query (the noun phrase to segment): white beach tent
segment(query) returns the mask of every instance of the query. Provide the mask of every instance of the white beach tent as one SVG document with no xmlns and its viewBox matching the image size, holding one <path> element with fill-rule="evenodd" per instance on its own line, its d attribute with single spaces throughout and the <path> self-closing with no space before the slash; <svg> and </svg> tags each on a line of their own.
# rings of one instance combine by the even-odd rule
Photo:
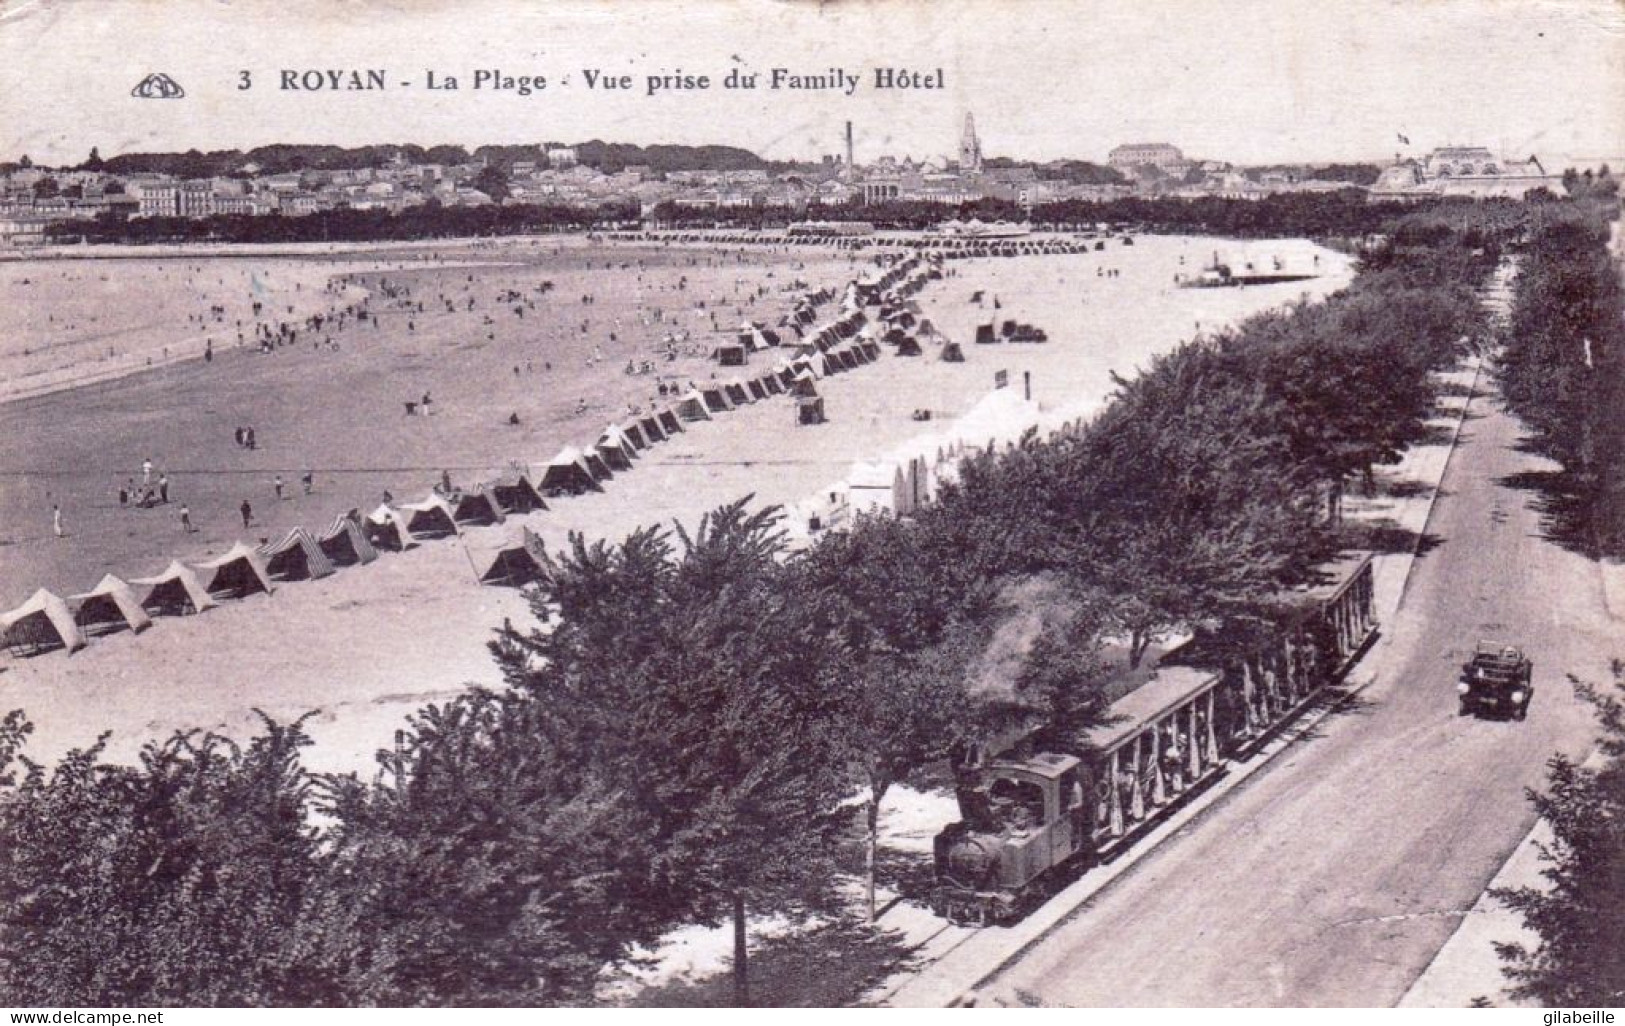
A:
<svg viewBox="0 0 1625 1026">
<path fill-rule="evenodd" d="M 111 574 L 106 574 L 94 588 L 87 592 L 69 596 L 67 602 L 73 610 L 75 622 L 87 633 L 105 633 L 125 629 L 138 633 L 151 625 L 151 618 L 142 607 L 128 583 Z"/>
<path fill-rule="evenodd" d="M 6 645 L 16 652 L 30 655 L 61 648 L 71 653 L 86 646 L 86 638 L 63 599 L 41 587 L 21 605 L 0 615 L 0 632 Z"/>
<path fill-rule="evenodd" d="M 274 588 L 266 568 L 266 561 L 257 549 L 239 540 L 222 555 L 194 565 L 199 581 L 211 596 L 239 599 L 257 593 L 272 594 Z"/>
<path fill-rule="evenodd" d="M 179 562 L 172 560 L 169 565 L 157 574 L 149 577 L 132 579 L 130 583 L 143 609 L 155 615 L 179 615 L 200 613 L 218 604 L 209 594 L 193 571 Z"/>
</svg>

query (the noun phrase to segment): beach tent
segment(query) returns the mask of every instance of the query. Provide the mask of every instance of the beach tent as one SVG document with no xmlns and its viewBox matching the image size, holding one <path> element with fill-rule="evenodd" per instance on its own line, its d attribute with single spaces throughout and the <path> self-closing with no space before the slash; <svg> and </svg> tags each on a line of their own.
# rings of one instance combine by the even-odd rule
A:
<svg viewBox="0 0 1625 1026">
<path fill-rule="evenodd" d="M 713 349 L 713 356 L 721 366 L 744 366 L 747 361 L 747 350 L 745 346 L 734 343 L 725 343 Z"/>
<path fill-rule="evenodd" d="M 608 470 L 615 472 L 625 472 L 633 469 L 633 459 L 636 453 L 630 442 L 624 440 L 624 436 L 613 437 L 606 433 L 594 446 L 593 455 L 602 460 Z"/>
<path fill-rule="evenodd" d="M 317 541 L 321 550 L 334 566 L 343 566 L 370 563 L 377 558 L 376 550 L 363 532 L 353 516 L 339 515 L 330 528 Z"/>
<path fill-rule="evenodd" d="M 410 534 L 418 540 L 448 536 L 460 533 L 452 507 L 443 497 L 432 491 L 427 497 L 414 503 L 402 504 L 398 509 Z"/>
<path fill-rule="evenodd" d="M 677 416 L 685 421 L 711 420 L 709 409 L 704 397 L 698 390 L 692 389 L 677 401 L 676 406 Z"/>
<path fill-rule="evenodd" d="M 818 398 L 817 378 L 809 372 L 797 376 L 789 389 L 790 394 L 797 398 Z"/>
<path fill-rule="evenodd" d="M 921 347 L 917 339 L 912 336 L 905 336 L 897 343 L 896 355 L 900 357 L 912 357 L 921 355 Z"/>
<path fill-rule="evenodd" d="M 658 415 L 658 424 L 668 439 L 683 430 L 680 416 L 669 407 L 660 411 Z M 703 401 L 701 407 L 703 412 Z"/>
<path fill-rule="evenodd" d="M 74 620 L 87 633 L 106 633 L 126 629 L 138 633 L 151 625 L 151 618 L 142 607 L 128 584 L 112 574 L 106 574 L 94 588 L 87 592 L 71 596 L 66 600 L 73 610 Z"/>
<path fill-rule="evenodd" d="M 959 343 L 950 341 L 945 343 L 940 354 L 940 359 L 944 362 L 957 363 L 964 362 L 965 358 L 961 347 Z"/>
<path fill-rule="evenodd" d="M 547 494 L 565 494 L 576 495 L 599 489 L 594 476 L 581 452 L 573 446 L 567 446 L 548 464 L 542 475 L 541 490 Z"/>
<path fill-rule="evenodd" d="M 796 397 L 796 416 L 798 425 L 812 425 L 824 423 L 825 415 L 823 399 L 816 395 Z"/>
<path fill-rule="evenodd" d="M 61 597 L 41 588 L 20 606 L 0 615 L 0 632 L 4 637 L 4 642 L 16 655 L 34 655 L 60 648 L 71 653 L 87 645 L 86 637 Z"/>
<path fill-rule="evenodd" d="M 861 363 L 849 348 L 843 348 L 834 351 L 830 354 L 831 358 L 836 359 L 843 369 L 850 370 L 856 369 Z"/>
<path fill-rule="evenodd" d="M 752 401 L 764 400 L 768 398 L 768 392 L 761 379 L 753 378 L 744 383 Z"/>
<path fill-rule="evenodd" d="M 593 448 L 581 452 L 582 459 L 593 479 L 598 482 L 610 480 L 613 476 L 613 470 L 603 456 Z"/>
<path fill-rule="evenodd" d="M 489 492 L 505 513 L 526 513 L 547 508 L 541 494 L 525 474 L 510 470 L 488 484 Z"/>
<path fill-rule="evenodd" d="M 782 394 L 784 386 L 779 376 L 775 373 L 769 372 L 756 381 L 767 395 Z"/>
<path fill-rule="evenodd" d="M 606 436 L 612 431 L 618 431 L 625 441 L 630 443 L 636 456 L 641 450 L 648 448 L 650 443 L 646 438 L 642 428 L 636 419 L 631 419 L 621 425 L 613 425 L 605 431 Z"/>
<path fill-rule="evenodd" d="M 133 579 L 130 583 L 143 609 L 154 615 L 180 615 L 199 613 L 218 604 L 209 594 L 192 570 L 177 561 L 172 561 L 167 567 L 152 577 Z"/>
<path fill-rule="evenodd" d="M 487 486 L 482 485 L 474 490 L 456 493 L 449 502 L 455 522 L 460 525 L 467 524 L 492 524 L 504 522 L 506 515 L 501 504 Z"/>
<path fill-rule="evenodd" d="M 737 407 L 755 401 L 743 382 L 736 378 L 723 384 L 723 388 L 730 402 Z"/>
<path fill-rule="evenodd" d="M 366 517 L 362 525 L 366 540 L 372 547 L 401 551 L 416 546 L 419 542 L 409 529 L 404 515 L 397 509 L 387 504 L 382 504 Z"/>
<path fill-rule="evenodd" d="M 639 417 L 638 424 L 647 442 L 651 445 L 665 440 L 666 432 L 658 416 L 654 414 Z"/>
<path fill-rule="evenodd" d="M 733 403 L 728 397 L 723 386 L 713 383 L 700 388 L 700 393 L 708 411 L 712 413 L 727 412 L 733 410 Z"/>
<path fill-rule="evenodd" d="M 507 533 L 469 540 L 467 544 L 468 555 L 477 581 L 483 585 L 519 587 L 537 580 L 542 576 L 541 565 L 529 544 L 529 531 L 521 534 Z"/>
<path fill-rule="evenodd" d="M 335 568 L 314 537 L 302 527 L 296 526 L 279 540 L 260 547 L 259 552 L 264 557 L 266 573 L 272 580 L 300 580 L 321 578 L 332 573 Z"/>
<path fill-rule="evenodd" d="M 994 324 L 990 323 L 977 325 L 974 341 L 978 344 L 988 344 L 997 343 L 1001 339 L 996 335 Z"/>
<path fill-rule="evenodd" d="M 255 548 L 239 540 L 227 552 L 216 558 L 199 563 L 194 566 L 204 590 L 216 598 L 243 598 L 259 592 L 270 594 L 274 589 L 266 569 L 266 561 Z"/>
</svg>

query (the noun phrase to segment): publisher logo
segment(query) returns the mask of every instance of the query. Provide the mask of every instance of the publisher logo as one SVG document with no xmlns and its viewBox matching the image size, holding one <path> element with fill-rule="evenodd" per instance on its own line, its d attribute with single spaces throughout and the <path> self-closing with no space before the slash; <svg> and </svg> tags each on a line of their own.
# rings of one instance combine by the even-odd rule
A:
<svg viewBox="0 0 1625 1026">
<path fill-rule="evenodd" d="M 172 99 L 184 97 L 186 92 L 176 81 L 166 74 L 154 73 L 145 77 L 131 92 L 132 97 L 147 99 Z"/>
</svg>

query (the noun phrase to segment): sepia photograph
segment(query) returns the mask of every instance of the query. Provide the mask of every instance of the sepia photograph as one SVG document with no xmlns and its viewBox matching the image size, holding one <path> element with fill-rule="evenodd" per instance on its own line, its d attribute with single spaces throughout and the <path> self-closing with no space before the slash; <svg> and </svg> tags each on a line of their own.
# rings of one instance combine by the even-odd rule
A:
<svg viewBox="0 0 1625 1026">
<path fill-rule="evenodd" d="M 206 1023 L 226 1009 L 567 1009 L 623 1017 L 672 1008 L 1085 1009 L 1127 1023 L 1144 1009 L 1513 1010 L 1527 1023 L 1613 1023 L 1625 996 L 1625 12 L 1620 0 L 123 0 L 0 0 L 0 1003 L 13 1023 Z"/>
</svg>

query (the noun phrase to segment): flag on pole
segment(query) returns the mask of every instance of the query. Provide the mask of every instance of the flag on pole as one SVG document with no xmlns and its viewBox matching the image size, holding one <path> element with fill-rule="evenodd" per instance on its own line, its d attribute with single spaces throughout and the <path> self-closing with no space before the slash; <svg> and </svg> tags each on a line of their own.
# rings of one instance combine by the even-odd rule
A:
<svg viewBox="0 0 1625 1026">
<path fill-rule="evenodd" d="M 1406 145 L 1410 145 L 1410 140 L 1403 134 L 1398 134 L 1398 137 L 1401 142 Z"/>
</svg>

